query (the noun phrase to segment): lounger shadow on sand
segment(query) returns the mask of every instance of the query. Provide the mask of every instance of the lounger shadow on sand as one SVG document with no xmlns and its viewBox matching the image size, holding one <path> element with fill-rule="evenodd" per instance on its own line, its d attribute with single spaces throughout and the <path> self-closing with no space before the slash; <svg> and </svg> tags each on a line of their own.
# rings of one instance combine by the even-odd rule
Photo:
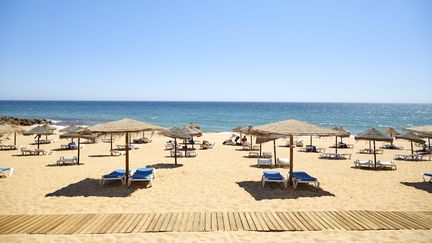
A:
<svg viewBox="0 0 432 243">
<path fill-rule="evenodd" d="M 107 182 L 104 186 L 100 186 L 100 179 L 87 178 L 76 183 L 71 184 L 51 193 L 44 195 L 47 197 L 74 197 L 78 196 L 89 197 L 127 197 L 137 190 L 141 188 L 140 186 L 135 186 L 127 187 L 123 185 L 120 181 Z"/>
<path fill-rule="evenodd" d="M 286 190 L 278 183 L 269 183 L 262 187 L 261 181 L 242 181 L 240 182 L 236 182 L 239 186 L 249 193 L 255 200 L 278 199 L 295 199 L 305 197 L 314 197 L 331 196 L 335 196 L 335 195 L 321 188 L 317 188 L 311 185 L 299 185 L 296 190 L 289 186 Z"/>
<path fill-rule="evenodd" d="M 416 188 L 416 189 L 425 191 L 429 193 L 432 193 L 432 184 L 429 182 L 425 182 L 421 181 L 423 182 L 401 182 L 401 184 L 412 187 Z"/>
</svg>

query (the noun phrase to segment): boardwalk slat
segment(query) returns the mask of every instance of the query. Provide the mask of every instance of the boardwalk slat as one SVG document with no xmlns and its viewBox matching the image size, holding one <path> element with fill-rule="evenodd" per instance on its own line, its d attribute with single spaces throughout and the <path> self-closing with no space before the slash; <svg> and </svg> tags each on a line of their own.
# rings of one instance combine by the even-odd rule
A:
<svg viewBox="0 0 432 243">
<path fill-rule="evenodd" d="M 237 212 L 232 213 L 234 214 L 234 217 L 236 225 L 238 230 L 243 231 L 244 229 L 240 218 L 240 214 L 241 213 Z"/>
<path fill-rule="evenodd" d="M 179 213 L 178 212 L 177 217 L 174 223 L 173 230 L 174 232 L 178 232 L 181 231 L 182 222 L 184 217 L 184 213 Z"/>
<path fill-rule="evenodd" d="M 315 222 L 315 221 L 307 216 L 305 212 L 298 212 L 298 215 L 304 219 L 312 228 L 313 231 L 318 231 L 323 229 L 316 223 Z"/>
<path fill-rule="evenodd" d="M 31 233 L 36 234 L 45 234 L 52 229 L 56 227 L 64 221 L 68 216 L 69 215 L 54 215 L 56 216 L 52 219 L 45 225 L 37 230 Z"/>
<path fill-rule="evenodd" d="M 276 212 L 269 212 L 269 213 L 274 219 L 280 227 L 281 231 L 288 231 L 289 229 L 287 225 L 286 227 L 286 225 Z"/>
<path fill-rule="evenodd" d="M 132 216 L 125 219 L 123 223 L 123 227 L 121 227 L 118 231 L 118 233 L 125 233 L 129 230 L 128 229 L 138 216 L 138 214 L 133 214 Z"/>
<path fill-rule="evenodd" d="M 160 232 L 166 232 L 167 228 L 173 214 L 171 213 L 167 213 L 164 220 L 161 225 L 159 231 Z"/>
<path fill-rule="evenodd" d="M 135 218 L 131 223 L 127 229 L 126 229 L 125 233 L 130 233 L 134 231 L 134 230 L 138 225 L 141 221 L 142 217 L 143 219 L 144 214 L 137 214 Z"/>
<path fill-rule="evenodd" d="M 187 222 L 188 218 L 188 214 L 190 213 L 182 213 L 182 216 L 179 228 L 178 232 L 179 231 L 186 231 Z"/>
<path fill-rule="evenodd" d="M 263 218 L 264 220 L 269 227 L 271 231 L 282 231 L 282 228 L 269 212 L 264 212 L 263 214 L 262 212 Z"/>
<path fill-rule="evenodd" d="M 198 232 L 199 228 L 200 217 L 200 213 L 196 212 L 194 212 L 193 215 L 192 230 L 190 231 L 194 232 Z"/>
<path fill-rule="evenodd" d="M 188 232 L 192 232 L 193 230 L 193 228 L 194 214 L 195 213 L 191 212 L 187 214 L 187 219 L 186 226 L 184 231 Z"/>
<path fill-rule="evenodd" d="M 239 215 L 243 229 L 243 230 L 248 231 L 252 230 L 250 226 L 248 221 L 244 212 L 239 212 Z"/>
<path fill-rule="evenodd" d="M 205 215 L 205 231 L 208 232 L 212 230 L 211 227 L 212 229 L 212 217 L 210 212 L 206 212 Z"/>
<path fill-rule="evenodd" d="M 366 215 L 372 220 L 376 221 L 378 225 L 381 225 L 385 229 L 389 230 L 393 230 L 398 229 L 392 225 L 391 225 L 384 221 L 378 216 L 374 214 L 370 211 L 361 211 L 362 214 Z"/>
<path fill-rule="evenodd" d="M 119 226 L 120 228 L 122 223 L 128 215 L 124 214 L 120 214 L 115 222 L 111 225 L 104 231 L 107 233 L 113 233 L 115 229 L 116 230 Z"/>
<path fill-rule="evenodd" d="M 35 216 L 29 215 L 26 216 L 24 216 L 20 217 L 19 221 L 17 221 L 11 225 L 6 227 L 6 224 L 2 225 L 3 227 L 2 231 L 0 231 L 0 234 L 7 234 L 12 233 L 18 229 L 30 223 L 34 217 Z"/>
<path fill-rule="evenodd" d="M 317 228 L 317 230 L 325 230 L 330 229 L 330 227 L 320 221 L 320 218 L 313 214 L 309 212 L 301 212 L 304 214 L 303 216 L 308 218 Z"/>
<path fill-rule="evenodd" d="M 205 232 L 206 216 L 207 215 L 203 212 L 201 212 L 200 215 L 199 225 L 198 228 L 198 232 Z"/>
<path fill-rule="evenodd" d="M 286 218 L 291 224 L 294 227 L 296 231 L 307 231 L 308 229 L 291 213 L 293 212 L 286 212 L 282 213 L 284 214 Z"/>
<path fill-rule="evenodd" d="M 213 212 L 211 214 L 211 231 L 217 231 L 218 229 L 217 217 L 217 213 Z"/>
<path fill-rule="evenodd" d="M 217 230 L 219 231 L 223 231 L 225 230 L 224 225 L 223 219 L 222 212 L 218 212 L 216 213 L 217 217 Z"/>
<path fill-rule="evenodd" d="M 256 217 L 259 223 L 262 227 L 263 229 L 263 231 L 270 231 L 270 228 L 265 221 L 261 212 L 255 212 Z"/>
<path fill-rule="evenodd" d="M 5 224 L 0 225 L 0 233 L 2 233 L 6 231 L 11 227 L 12 227 L 17 223 L 25 219 L 25 216 L 21 215 L 14 215 L 14 216 L 10 218 L 11 219 L 7 221 L 3 223 Z"/>
<path fill-rule="evenodd" d="M 428 216 L 424 217 L 425 214 L 423 213 L 409 212 L 400 212 L 394 211 L 393 213 L 400 215 L 403 217 L 407 217 L 426 228 L 431 229 L 432 227 L 432 217 Z"/>
<path fill-rule="evenodd" d="M 340 221 L 334 218 L 330 215 L 325 212 L 321 211 L 322 212 L 316 212 L 317 215 L 330 224 L 335 228 L 337 228 L 339 230 L 346 230 L 346 228 L 340 223 L 338 222 Z"/>
<path fill-rule="evenodd" d="M 146 213 L 144 215 L 143 213 L 141 218 L 142 219 L 140 219 L 135 227 L 131 232 L 133 233 L 140 232 L 141 229 L 147 220 L 150 216 L 150 214 Z"/>
<path fill-rule="evenodd" d="M 232 212 L 228 212 L 228 219 L 230 227 L 230 230 L 233 231 L 238 231 L 237 225 L 235 220 L 234 213 Z"/>
<path fill-rule="evenodd" d="M 256 212 L 250 212 L 246 215 L 249 215 L 251 220 L 252 221 L 248 221 L 253 223 L 252 224 L 250 223 L 248 224 L 252 227 L 251 225 L 255 226 L 255 230 L 258 231 L 264 231 L 264 229 L 262 225 L 260 223 L 255 213 Z"/>
<path fill-rule="evenodd" d="M 160 232 L 161 224 L 162 226 L 164 219 L 165 221 L 166 215 L 165 213 L 161 213 L 158 219 L 154 225 L 155 226 L 150 229 L 150 232 Z"/>
<path fill-rule="evenodd" d="M 297 219 L 297 222 L 302 225 L 306 228 L 306 231 L 312 231 L 314 230 L 312 226 L 302 217 L 301 216 L 299 212 L 292 212 L 292 217 Z"/>
<path fill-rule="evenodd" d="M 351 227 L 355 230 L 364 230 L 365 228 L 360 224 L 354 220 L 354 218 L 348 215 L 341 211 L 335 211 L 337 212 L 332 212 L 339 217 L 344 221 Z"/>
<path fill-rule="evenodd" d="M 228 214 L 227 212 L 223 212 L 222 215 L 223 223 L 225 232 L 226 231 L 230 231 L 231 229 L 229 221 Z"/>
<path fill-rule="evenodd" d="M 290 232 L 291 231 L 295 231 L 296 229 L 292 223 L 290 221 L 285 215 L 285 214 L 281 212 L 278 212 L 276 213 L 283 222 Z"/>
<path fill-rule="evenodd" d="M 355 213 L 361 216 L 366 218 L 372 222 L 373 222 L 378 226 L 380 230 L 388 230 L 392 229 L 392 227 L 384 223 L 379 219 L 375 217 L 376 216 L 370 214 L 366 211 L 356 211 L 353 213 Z"/>
<path fill-rule="evenodd" d="M 152 232 L 152 231 L 156 225 L 158 221 L 161 216 L 161 214 L 160 213 L 156 213 L 154 217 L 149 223 L 148 227 L 145 230 L 145 232 Z"/>
<path fill-rule="evenodd" d="M 77 224 L 83 221 L 87 216 L 88 215 L 83 214 L 79 214 L 77 215 L 73 215 L 70 217 L 57 227 L 54 228 L 47 232 L 47 234 L 54 234 L 52 235 L 59 234 L 68 234 L 72 228 L 77 227 Z"/>
<path fill-rule="evenodd" d="M 356 220 L 360 222 L 365 229 L 370 230 L 378 230 L 379 228 L 376 224 L 369 220 L 352 212 L 353 211 L 346 211 L 345 213 L 349 215 L 355 219 Z"/>
<path fill-rule="evenodd" d="M 169 221 L 165 230 L 165 231 L 170 232 L 172 232 L 174 229 L 175 223 L 179 214 L 180 213 L 172 213 L 171 218 L 170 216 L 170 221 Z"/>
<path fill-rule="evenodd" d="M 152 221 L 156 216 L 156 213 L 151 213 L 147 215 L 149 216 L 147 217 L 143 217 L 143 219 L 146 219 L 139 223 L 141 226 L 136 228 L 134 231 L 135 232 L 146 232 L 146 230 Z"/>
</svg>

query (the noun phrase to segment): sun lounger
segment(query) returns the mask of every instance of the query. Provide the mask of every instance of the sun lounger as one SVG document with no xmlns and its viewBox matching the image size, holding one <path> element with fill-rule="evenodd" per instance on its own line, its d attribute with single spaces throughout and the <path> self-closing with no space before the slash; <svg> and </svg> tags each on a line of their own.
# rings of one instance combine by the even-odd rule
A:
<svg viewBox="0 0 432 243">
<path fill-rule="evenodd" d="M 104 185 L 106 181 L 116 181 L 120 180 L 122 184 L 125 184 L 125 170 L 121 169 L 119 170 L 117 170 L 110 173 L 102 176 L 100 180 L 100 184 L 103 185 Z"/>
<path fill-rule="evenodd" d="M 272 153 L 270 152 L 263 152 L 262 154 L 262 158 L 272 158 Z"/>
<path fill-rule="evenodd" d="M 384 145 L 379 148 L 383 149 L 398 150 L 403 150 L 403 147 L 392 144 L 382 144 Z"/>
<path fill-rule="evenodd" d="M 248 144 L 244 144 L 243 146 L 242 144 L 242 149 L 245 150 L 251 150 L 250 145 Z"/>
<path fill-rule="evenodd" d="M 152 186 L 153 179 L 155 178 L 155 169 L 153 168 L 138 168 L 135 172 L 131 177 L 128 182 L 128 186 L 131 186 L 131 183 L 134 182 L 149 182 L 148 185 L 151 186 Z"/>
<path fill-rule="evenodd" d="M 312 184 L 318 188 L 319 188 L 320 183 L 317 178 L 311 176 L 305 172 L 296 171 L 292 173 L 292 180 L 294 189 L 296 189 L 299 183 Z"/>
<path fill-rule="evenodd" d="M 111 156 L 120 156 L 125 155 L 125 151 L 122 151 L 114 149 L 112 150 L 111 151 Z"/>
<path fill-rule="evenodd" d="M 115 140 L 114 139 L 106 138 L 102 138 L 101 141 L 105 143 L 111 143 Z"/>
<path fill-rule="evenodd" d="M 198 156 L 198 152 L 193 150 L 191 151 L 187 151 L 187 155 L 186 153 L 187 157 L 194 157 Z"/>
<path fill-rule="evenodd" d="M 37 155 L 52 155 L 56 152 L 50 150 L 38 149 L 33 150 L 35 151 Z"/>
<path fill-rule="evenodd" d="M 355 160 L 354 163 L 354 167 L 359 168 L 369 168 L 373 167 L 373 162 L 370 160 L 365 161 Z"/>
<path fill-rule="evenodd" d="M 38 154 L 36 150 L 29 149 L 23 148 L 21 148 L 21 151 L 22 155 L 36 155 Z"/>
<path fill-rule="evenodd" d="M 0 168 L 0 176 L 3 177 L 8 177 L 6 176 L 10 177 L 12 176 L 14 169 L 15 168 Z"/>
<path fill-rule="evenodd" d="M 290 160 L 287 158 L 277 158 L 277 162 L 278 166 L 282 167 L 289 166 L 290 164 Z"/>
<path fill-rule="evenodd" d="M 184 157 L 184 151 L 182 150 L 177 150 L 177 157 Z M 175 150 L 171 150 L 170 152 L 170 156 L 173 157 L 175 157 Z"/>
<path fill-rule="evenodd" d="M 67 157 L 61 156 L 59 160 L 57 161 L 57 165 L 74 164 L 78 164 L 78 160 L 76 156 L 71 157 Z"/>
<path fill-rule="evenodd" d="M 259 152 L 255 151 L 250 151 L 248 155 L 248 157 L 253 158 L 258 158 L 259 156 Z"/>
<path fill-rule="evenodd" d="M 358 152 L 361 154 L 373 154 L 374 152 L 374 150 L 372 149 L 365 148 L 367 149 L 362 149 Z M 375 152 L 377 154 L 383 154 L 383 150 L 381 149 L 376 149 Z"/>
<path fill-rule="evenodd" d="M 424 182 L 426 182 L 426 177 L 429 177 L 429 180 L 427 181 L 432 182 L 432 173 L 424 173 L 422 176 Z"/>
<path fill-rule="evenodd" d="M 258 158 L 257 161 L 257 165 L 258 167 L 263 166 L 270 166 L 271 168 L 272 164 L 272 159 L 270 159 Z"/>
<path fill-rule="evenodd" d="M 152 142 L 152 140 L 146 137 L 142 137 L 144 138 L 133 139 L 133 143 L 140 144 L 144 144 Z"/>
<path fill-rule="evenodd" d="M 166 143 L 165 146 L 165 148 L 166 150 L 170 150 L 174 148 L 174 144 L 170 143 Z"/>
<path fill-rule="evenodd" d="M 392 161 L 377 161 L 377 166 L 378 166 L 382 169 L 387 169 L 396 170 L 397 168 L 396 164 Z"/>
<path fill-rule="evenodd" d="M 16 150 L 19 148 L 15 145 L 0 145 L 0 150 Z"/>
<path fill-rule="evenodd" d="M 265 185 L 265 183 L 272 182 L 283 183 L 285 189 L 286 187 L 287 189 L 287 180 L 283 177 L 279 171 L 263 171 L 262 176 L 262 187 L 266 186 Z"/>
<path fill-rule="evenodd" d="M 130 150 L 137 149 L 140 147 L 137 145 L 133 144 L 129 144 L 128 149 Z M 126 150 L 126 146 L 124 145 L 116 145 L 118 150 Z"/>
</svg>

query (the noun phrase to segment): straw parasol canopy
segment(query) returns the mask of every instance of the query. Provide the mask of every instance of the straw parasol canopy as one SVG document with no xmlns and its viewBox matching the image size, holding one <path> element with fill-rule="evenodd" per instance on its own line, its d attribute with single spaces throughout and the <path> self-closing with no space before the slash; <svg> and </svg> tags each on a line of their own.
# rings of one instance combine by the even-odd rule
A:
<svg viewBox="0 0 432 243">
<path fill-rule="evenodd" d="M 413 155 L 414 153 L 414 149 L 413 145 L 414 141 L 416 143 L 425 144 L 426 142 L 420 137 L 415 134 L 415 133 L 409 131 L 401 135 L 396 135 L 395 138 L 397 139 L 401 139 L 410 141 L 411 145 L 411 151 Z"/>
<path fill-rule="evenodd" d="M 405 128 L 404 129 L 404 130 L 409 131 L 415 132 L 416 133 L 420 136 L 428 139 L 428 145 L 430 151 L 431 147 L 431 143 L 430 139 L 432 138 L 432 125 L 425 125 L 423 126 L 416 126 Z"/>
<path fill-rule="evenodd" d="M 383 132 L 386 134 L 391 135 L 389 136 L 394 137 L 396 135 L 401 135 L 401 133 L 400 133 L 396 130 L 393 128 L 392 127 L 385 129 Z M 391 145 L 393 142 L 392 140 Z"/>
<path fill-rule="evenodd" d="M 290 144 L 293 144 L 293 136 L 313 136 L 311 135 L 320 136 L 337 136 L 338 132 L 327 128 L 323 128 L 319 126 L 307 123 L 299 120 L 289 119 L 290 120 L 281 121 L 258 126 L 254 127 L 253 130 L 266 133 L 272 134 L 290 136 Z M 293 146 L 290 146 L 290 175 L 289 182 L 291 183 L 292 179 L 293 165 L 293 156 L 294 152 L 293 150 Z M 274 143 L 274 157 L 276 163 L 276 145 L 275 138 Z"/>
<path fill-rule="evenodd" d="M 361 133 L 356 136 L 355 135 L 355 140 L 360 140 L 373 141 L 374 151 L 373 149 L 374 155 L 374 165 L 376 169 L 376 149 L 375 142 L 377 141 L 388 142 L 392 142 L 393 140 L 393 138 L 381 132 L 374 128 L 371 128 L 362 133 Z"/>
<path fill-rule="evenodd" d="M 187 127 L 200 130 L 202 128 L 197 124 L 192 122 L 190 123 L 185 127 Z"/>
<path fill-rule="evenodd" d="M 33 135 L 37 135 L 38 140 L 37 144 L 39 150 L 40 144 L 40 137 L 43 135 L 47 135 L 45 136 L 51 135 L 54 133 L 52 129 L 50 129 L 46 126 L 42 126 L 44 125 L 40 126 L 37 126 L 33 128 L 28 131 L 27 131 L 22 134 L 26 136 Z"/>
<path fill-rule="evenodd" d="M 338 132 L 340 133 L 336 136 L 338 137 L 342 137 L 341 138 L 345 137 L 349 137 L 350 136 L 350 132 L 342 127 L 334 127 L 330 129 Z"/>
<path fill-rule="evenodd" d="M 45 128 L 53 131 L 56 130 L 56 127 L 51 125 L 47 123 L 45 123 L 41 126 Z"/>
<path fill-rule="evenodd" d="M 76 129 L 80 127 L 75 126 L 77 125 L 71 124 L 73 125 L 70 125 L 60 130 L 60 132 L 68 132 L 76 130 Z"/>
<path fill-rule="evenodd" d="M 72 139 L 77 138 L 78 140 L 78 147 L 77 145 L 78 151 L 78 155 L 77 157 L 78 161 L 77 161 L 79 165 L 80 161 L 80 139 L 82 138 L 94 141 L 96 140 L 96 134 L 95 134 L 86 128 L 80 128 L 78 127 L 73 130 L 67 132 L 59 136 L 60 138 L 61 139 L 66 138 L 66 139 L 70 138 Z"/>
<path fill-rule="evenodd" d="M 16 137 L 17 133 L 21 133 L 25 132 L 25 129 L 17 125 L 0 125 L 0 135 L 9 134 L 14 134 L 14 145 L 16 145 Z"/>
<path fill-rule="evenodd" d="M 177 139 L 190 139 L 194 136 L 201 134 L 201 132 L 200 131 L 196 129 L 192 129 L 188 127 L 181 127 L 183 128 L 176 127 L 172 127 L 172 128 L 165 130 L 161 131 L 160 134 L 164 136 L 169 137 L 174 139 L 174 153 L 175 163 L 177 166 Z M 185 154 L 187 150 L 187 147 L 185 147 Z"/>
<path fill-rule="evenodd" d="M 88 130 L 94 133 L 98 133 L 98 135 L 111 134 L 125 134 L 125 151 L 126 149 L 125 163 L 126 171 L 125 169 L 126 179 L 126 185 L 129 179 L 129 133 L 138 133 L 143 131 L 147 131 L 164 130 L 164 128 L 156 125 L 136 120 L 126 118 L 120 120 L 108 122 L 107 123 L 99 124 L 89 127 Z M 112 145 L 112 139 L 111 141 L 111 147 Z"/>
</svg>

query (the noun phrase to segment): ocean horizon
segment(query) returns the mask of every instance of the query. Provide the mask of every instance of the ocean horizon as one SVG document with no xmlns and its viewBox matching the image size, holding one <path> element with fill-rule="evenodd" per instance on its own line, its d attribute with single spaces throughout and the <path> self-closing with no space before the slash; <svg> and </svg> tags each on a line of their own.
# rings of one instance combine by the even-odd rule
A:
<svg viewBox="0 0 432 243">
<path fill-rule="evenodd" d="M 284 102 L 222 101 L 97 101 L 13 100 L 0 100 L 0 116 L 9 116 L 23 118 L 34 118 L 51 120 L 55 125 L 66 126 L 71 124 L 82 125 L 90 125 L 119 119 L 127 117 L 152 123 L 165 127 L 182 126 L 191 122 L 199 124 L 204 132 L 227 132 L 237 126 L 257 125 L 289 119 L 297 119 L 329 128 L 337 126 L 343 126 L 354 134 L 358 133 L 372 127 L 379 129 L 393 127 L 400 130 L 408 126 L 432 124 L 432 104 L 422 103 L 354 103 L 332 102 Z"/>
</svg>

